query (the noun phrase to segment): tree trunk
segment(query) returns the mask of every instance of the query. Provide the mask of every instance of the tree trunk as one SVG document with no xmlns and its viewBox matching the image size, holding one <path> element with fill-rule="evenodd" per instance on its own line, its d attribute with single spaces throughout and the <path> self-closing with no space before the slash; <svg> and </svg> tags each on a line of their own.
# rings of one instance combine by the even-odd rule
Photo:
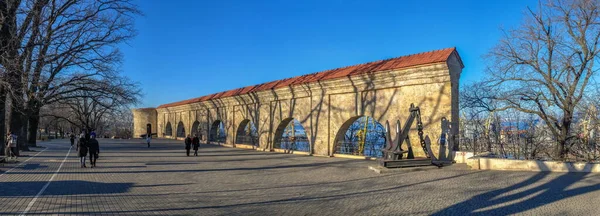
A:
<svg viewBox="0 0 600 216">
<path fill-rule="evenodd" d="M 36 147 L 37 134 L 38 130 L 39 122 L 39 110 L 35 110 L 37 111 L 31 111 L 27 117 L 28 121 L 28 133 L 27 140 L 28 146 L 35 147 Z"/>
<path fill-rule="evenodd" d="M 560 130 L 560 134 L 557 140 L 557 145 L 555 151 L 555 153 L 556 159 L 561 160 L 565 160 L 567 156 L 566 152 L 566 148 L 568 145 L 568 136 L 570 128 L 570 121 L 569 121 L 565 119 L 567 118 L 563 119 L 563 126 Z"/>
<path fill-rule="evenodd" d="M 4 88 L 0 88 L 0 155 L 4 154 L 5 141 L 6 127 L 6 115 L 5 117 L 6 111 L 6 92 Z"/>
<path fill-rule="evenodd" d="M 27 119 L 26 116 L 22 113 L 18 111 L 18 107 L 14 107 L 14 103 L 12 109 L 11 107 L 10 122 L 10 130 L 13 134 L 17 135 L 17 143 L 19 147 L 19 149 L 25 151 L 29 151 L 29 149 L 27 143 L 26 134 L 27 136 L 26 127 L 25 128 Z"/>
<path fill-rule="evenodd" d="M 0 1 L 0 15 L 5 16 L 5 21 L 0 29 L 0 62 L 6 71 L 5 81 L 9 83 L 10 100 L 11 107 L 10 112 L 10 117 L 9 130 L 18 136 L 18 145 L 21 150 L 29 150 L 25 143 L 26 134 L 24 125 L 27 121 L 22 112 L 24 107 L 22 102 L 23 98 L 22 73 L 22 68 L 18 65 L 20 41 L 17 41 L 16 33 L 17 31 L 17 15 L 16 11 L 18 7 L 18 1 Z"/>
</svg>

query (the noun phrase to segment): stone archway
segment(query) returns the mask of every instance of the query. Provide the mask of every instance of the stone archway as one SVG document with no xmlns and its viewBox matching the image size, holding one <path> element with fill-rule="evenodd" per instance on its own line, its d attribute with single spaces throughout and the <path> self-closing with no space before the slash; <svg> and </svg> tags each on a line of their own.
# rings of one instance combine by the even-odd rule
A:
<svg viewBox="0 0 600 216">
<path fill-rule="evenodd" d="M 282 121 L 276 129 L 275 134 L 273 145 L 273 149 L 280 149 L 293 151 L 297 151 L 310 152 L 311 148 L 306 132 L 304 128 L 299 121 L 293 118 L 287 118 Z"/>
<path fill-rule="evenodd" d="M 172 131 L 172 127 L 170 122 L 167 122 L 165 129 L 165 136 L 173 136 Z"/>
<path fill-rule="evenodd" d="M 240 124 L 237 130 L 236 135 L 236 139 L 235 144 L 244 144 L 248 145 L 257 146 L 259 145 L 258 138 L 258 132 L 253 122 L 247 119 L 244 119 Z"/>
<path fill-rule="evenodd" d="M 192 125 L 191 131 L 190 132 L 192 136 L 197 135 L 200 140 L 203 140 L 203 133 L 202 128 L 199 121 L 195 121 Z"/>
<path fill-rule="evenodd" d="M 224 143 L 226 142 L 226 138 L 227 136 L 224 124 L 221 120 L 215 120 L 211 125 L 209 136 L 209 142 L 213 142 Z"/>
<path fill-rule="evenodd" d="M 334 154 L 343 154 L 373 157 L 382 157 L 381 149 L 385 146 L 386 138 L 384 126 L 373 118 L 368 116 L 357 116 L 351 118 L 345 122 L 337 133 L 334 143 Z"/>
<path fill-rule="evenodd" d="M 176 137 L 181 138 L 186 137 L 186 133 L 184 123 L 180 121 L 177 126 L 177 132 Z"/>
</svg>

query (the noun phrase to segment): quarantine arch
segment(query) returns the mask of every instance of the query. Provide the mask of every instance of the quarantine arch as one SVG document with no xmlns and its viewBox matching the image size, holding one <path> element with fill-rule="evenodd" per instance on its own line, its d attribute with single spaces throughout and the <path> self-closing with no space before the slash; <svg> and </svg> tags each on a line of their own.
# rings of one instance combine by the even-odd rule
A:
<svg viewBox="0 0 600 216">
<path fill-rule="evenodd" d="M 352 142 L 357 140 L 345 140 L 344 135 L 352 122 L 366 114 L 376 118 L 381 123 L 405 120 L 410 116 L 409 105 L 414 103 L 420 107 L 423 118 L 423 137 L 429 136 L 433 149 L 437 150 L 441 145 L 436 141 L 441 139 L 442 129 L 439 125 L 440 118 L 448 118 L 452 135 L 458 136 L 459 120 L 459 81 L 464 65 L 455 48 L 449 48 L 334 69 L 238 88 L 161 105 L 156 108 L 146 108 L 134 109 L 134 133 L 137 137 L 146 133 L 146 122 L 159 128 L 159 137 L 175 138 L 175 131 L 166 135 L 166 124 L 171 120 L 174 128 L 181 119 L 185 124 L 187 134 L 191 134 L 192 126 L 195 120 L 200 120 L 204 141 L 221 139 L 227 135 L 227 144 L 235 144 L 239 124 L 246 118 L 250 119 L 259 130 L 261 149 L 287 148 L 288 140 L 283 135 L 287 124 L 279 126 L 286 117 L 293 117 L 299 120 L 309 136 L 309 154 L 327 156 L 342 153 L 372 155 L 366 142 L 370 138 L 366 138 L 362 147 L 357 144 L 338 145 L 338 142 Z M 224 127 L 212 127 L 215 120 L 222 120 L 227 130 L 215 129 Z M 418 135 L 417 130 L 410 130 L 409 135 L 414 145 Z M 347 124 L 344 129 L 340 129 L 351 117 L 361 115 Z M 415 157 L 427 157 L 422 151 L 416 151 Z M 297 133 L 292 138 L 297 141 Z M 458 151 L 457 144 L 453 150 Z"/>
<path fill-rule="evenodd" d="M 275 132 L 275 137 L 273 147 L 275 149 L 279 149 L 295 151 L 310 152 L 310 144 L 306 132 L 304 128 L 299 121 L 293 118 L 287 118 L 282 121 L 277 128 Z"/>
<path fill-rule="evenodd" d="M 359 116 L 348 119 L 342 126 L 338 132 L 335 141 L 334 154 L 343 154 L 373 157 L 382 157 L 381 149 L 385 146 L 386 138 L 384 126 L 371 117 L 367 116 Z"/>
<path fill-rule="evenodd" d="M 243 144 L 257 146 L 259 145 L 258 138 L 258 132 L 254 122 L 251 121 L 247 119 L 244 119 L 240 124 L 237 130 L 236 135 L 236 139 L 235 144 Z"/>
</svg>

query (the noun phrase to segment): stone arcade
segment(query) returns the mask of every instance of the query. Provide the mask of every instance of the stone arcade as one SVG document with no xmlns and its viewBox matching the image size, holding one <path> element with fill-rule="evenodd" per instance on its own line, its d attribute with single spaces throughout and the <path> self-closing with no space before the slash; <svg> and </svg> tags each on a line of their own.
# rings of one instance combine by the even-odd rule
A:
<svg viewBox="0 0 600 216">
<path fill-rule="evenodd" d="M 394 128 L 397 120 L 404 121 L 409 114 L 408 109 L 412 103 L 420 107 L 423 118 L 424 133 L 432 142 L 432 151 L 437 152 L 442 131 L 442 119 L 447 119 L 451 121 L 449 131 L 453 134 L 457 134 L 459 117 L 458 96 L 460 74 L 464 66 L 455 48 L 438 50 L 325 71 L 241 88 L 163 105 L 156 108 L 134 109 L 134 137 L 145 135 L 148 127 L 161 138 L 180 138 L 188 134 L 196 133 L 202 136 L 202 140 L 235 147 L 248 148 L 266 151 L 279 151 L 292 152 L 281 148 L 280 142 L 284 130 L 295 118 L 304 129 L 309 148 L 301 151 L 306 154 L 326 156 L 337 156 L 336 147 L 354 121 L 363 116 L 368 116 L 382 124 L 388 121 Z M 416 131 L 413 127 L 410 137 L 416 156 L 425 156 L 420 148 Z M 256 131 L 252 142 L 240 138 L 249 125 Z M 394 129 L 391 137 L 395 137 Z"/>
</svg>

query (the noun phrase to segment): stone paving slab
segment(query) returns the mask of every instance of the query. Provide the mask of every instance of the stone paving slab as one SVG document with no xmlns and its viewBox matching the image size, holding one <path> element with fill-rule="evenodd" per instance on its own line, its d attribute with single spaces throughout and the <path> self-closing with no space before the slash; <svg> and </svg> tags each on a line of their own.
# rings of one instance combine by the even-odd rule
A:
<svg viewBox="0 0 600 216">
<path fill-rule="evenodd" d="M 596 215 L 600 198 L 600 175 L 589 173 L 568 173 L 480 171 L 453 168 L 431 169 L 408 169 L 398 172 L 378 174 L 366 168 L 377 162 L 351 159 L 317 157 L 274 153 L 207 145 L 202 145 L 199 157 L 185 156 L 182 141 L 154 140 L 151 148 L 147 148 L 142 140 L 119 140 L 101 139 L 101 152 L 97 168 L 80 168 L 74 149 L 68 156 L 69 146 L 66 140 L 57 140 L 40 144 L 48 148 L 25 153 L 31 157 L 18 158 L 22 164 L 7 164 L 0 168 L 0 215 L 18 215 L 24 213 L 36 215 L 470 215 L 505 215 L 509 214 L 530 215 Z"/>
</svg>

